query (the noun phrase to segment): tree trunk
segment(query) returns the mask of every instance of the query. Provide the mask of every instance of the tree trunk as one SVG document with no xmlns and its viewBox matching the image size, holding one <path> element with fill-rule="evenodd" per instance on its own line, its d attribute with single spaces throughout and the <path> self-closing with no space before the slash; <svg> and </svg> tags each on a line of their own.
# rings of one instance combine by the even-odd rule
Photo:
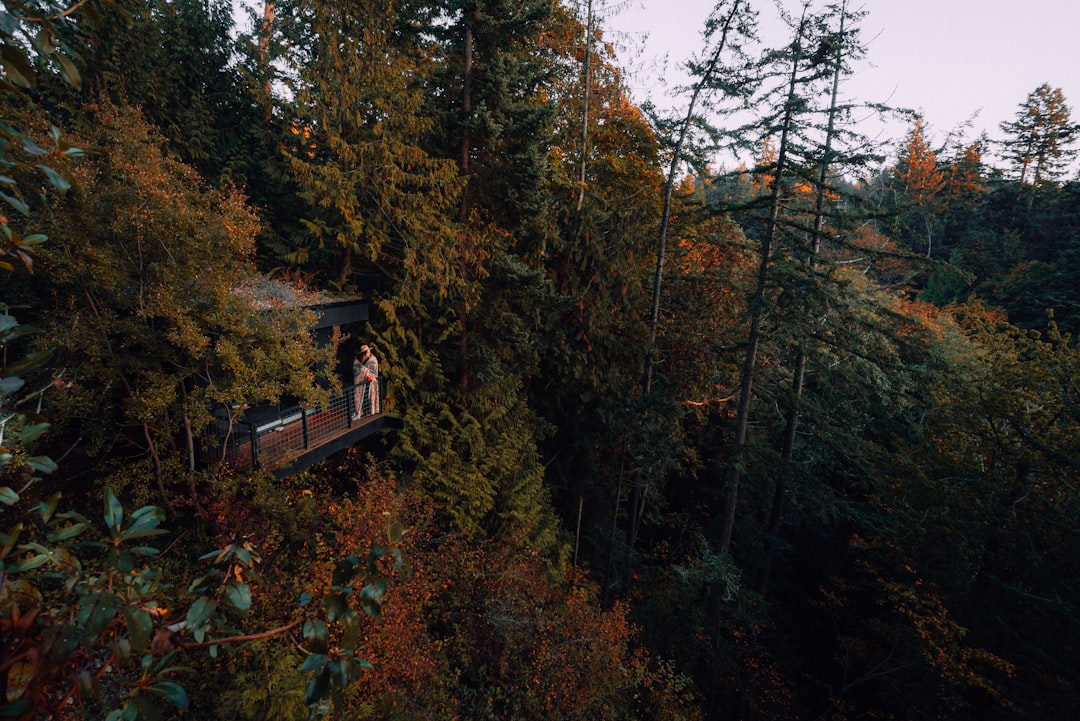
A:
<svg viewBox="0 0 1080 721">
<path fill-rule="evenodd" d="M 769 201 L 769 214 L 761 246 L 759 267 L 750 309 L 751 319 L 744 362 L 740 377 L 740 395 L 735 422 L 735 435 L 732 443 L 727 476 L 724 486 L 724 513 L 718 551 L 722 554 L 729 554 L 732 537 L 741 472 L 742 455 L 745 449 L 751 405 L 757 352 L 760 338 L 772 248 L 776 234 L 781 203 L 783 177 L 788 157 L 790 133 L 794 116 L 798 70 L 802 57 L 802 44 L 806 23 L 805 7 L 794 46 L 775 170 Z"/>
<path fill-rule="evenodd" d="M 467 220 L 469 211 L 468 190 L 469 186 L 467 178 L 470 171 L 472 91 L 473 73 L 473 18 L 467 15 L 464 19 L 465 29 L 463 53 L 462 126 L 462 134 L 460 164 L 460 173 L 467 179 L 462 189 L 459 211 L 459 220 L 461 224 L 461 241 L 463 246 L 467 243 L 468 231 Z M 463 300 L 460 309 L 459 349 L 461 354 L 459 380 L 459 387 L 463 395 L 468 392 L 469 376 L 468 302 Z M 459 260 L 462 274 L 467 273 L 467 268 L 463 258 L 464 246 L 459 251 Z"/>
<path fill-rule="evenodd" d="M 776 483 L 765 545 L 762 569 L 759 580 L 759 592 L 764 593 L 767 587 L 786 500 L 786 485 L 796 437 L 805 380 L 807 357 L 804 346 L 799 346 L 797 353 L 793 375 L 789 409 L 786 414 L 781 451 L 780 471 Z M 840 5 L 840 21 L 834 66 L 828 118 L 815 202 L 815 210 L 810 252 L 807 261 L 807 271 L 812 271 L 819 253 L 824 222 L 824 206 L 838 107 L 838 91 L 842 68 L 846 11 L 846 0 Z"/>
<path fill-rule="evenodd" d="M 702 76 L 695 85 L 679 134 L 669 166 L 665 184 L 662 212 L 658 234 L 658 252 L 653 284 L 652 303 L 650 317 L 650 336 L 643 387 L 646 397 L 651 391 L 655 360 L 655 350 L 666 249 L 666 238 L 669 226 L 673 188 L 677 171 L 682 158 L 682 154 L 699 98 L 715 75 L 722 53 L 728 46 L 729 33 L 743 0 L 735 0 L 733 5 L 723 24 L 719 42 Z"/>
<path fill-rule="evenodd" d="M 591 92 L 590 74 L 591 70 L 591 50 L 593 15 L 593 0 L 588 0 L 587 13 L 587 19 L 585 29 L 585 39 L 583 77 L 584 93 L 584 106 L 582 124 L 582 135 L 581 162 L 579 184 L 579 195 L 576 208 L 580 213 L 584 203 L 586 184 L 586 175 L 588 155 L 588 137 L 589 107 Z"/>
<path fill-rule="evenodd" d="M 272 113 L 272 84 L 271 45 L 275 12 L 275 0 L 265 0 L 264 4 L 263 17 L 258 36 L 257 56 L 258 62 L 264 74 L 263 85 L 264 102 L 266 103 L 264 121 L 269 121 Z"/>
</svg>

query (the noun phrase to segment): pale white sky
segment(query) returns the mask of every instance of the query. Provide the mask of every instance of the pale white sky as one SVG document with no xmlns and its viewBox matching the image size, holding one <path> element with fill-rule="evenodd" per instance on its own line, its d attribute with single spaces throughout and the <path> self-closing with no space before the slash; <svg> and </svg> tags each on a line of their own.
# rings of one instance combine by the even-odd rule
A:
<svg viewBox="0 0 1080 721">
<path fill-rule="evenodd" d="M 848 100 L 882 102 L 923 112 L 935 143 L 977 113 L 969 137 L 974 140 L 984 129 L 992 139 L 1002 138 L 999 123 L 1013 120 L 1020 104 L 1043 82 L 1062 90 L 1077 122 L 1080 118 L 1080 0 L 849 0 L 849 7 L 869 11 L 862 23 L 862 40 L 869 50 L 856 75 L 841 88 Z M 661 78 L 680 83 L 679 63 L 703 47 L 700 32 L 714 0 L 593 0 L 610 9 L 603 24 L 618 43 L 644 47 L 638 58 L 630 47 L 620 52 L 620 59 L 629 70 L 629 81 L 638 102 L 651 98 L 658 107 L 684 109 L 686 99 L 666 97 Z M 790 41 L 775 18 L 774 0 L 753 0 L 761 14 L 761 39 L 775 47 Z M 885 136 L 901 138 L 907 126 L 885 128 Z M 797 0 L 783 2 L 792 13 L 801 5 Z M 667 55 L 666 71 L 657 62 Z"/>
</svg>

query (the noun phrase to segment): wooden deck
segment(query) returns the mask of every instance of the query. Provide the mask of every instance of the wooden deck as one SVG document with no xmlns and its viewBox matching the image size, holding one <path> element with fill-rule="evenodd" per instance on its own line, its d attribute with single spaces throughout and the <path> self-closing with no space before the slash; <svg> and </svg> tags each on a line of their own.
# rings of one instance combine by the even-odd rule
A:
<svg viewBox="0 0 1080 721">
<path fill-rule="evenodd" d="M 245 411 L 239 421 L 233 423 L 231 429 L 225 419 L 218 422 L 216 447 L 208 448 L 204 456 L 208 464 L 221 460 L 239 472 L 265 468 L 280 478 L 297 472 L 382 429 L 403 427 L 402 419 L 383 413 L 354 417 L 353 388 L 348 386 L 340 396 L 332 396 L 326 408 L 305 409 L 298 405 L 254 407 Z"/>
</svg>

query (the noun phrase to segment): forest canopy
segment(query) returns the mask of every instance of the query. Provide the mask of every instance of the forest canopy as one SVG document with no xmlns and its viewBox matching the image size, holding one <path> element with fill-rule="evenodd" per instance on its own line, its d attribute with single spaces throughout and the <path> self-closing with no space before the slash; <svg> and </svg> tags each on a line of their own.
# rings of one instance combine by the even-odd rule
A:
<svg viewBox="0 0 1080 721">
<path fill-rule="evenodd" d="M 996 137 L 959 127 L 936 141 L 931 117 L 845 98 L 844 83 L 872 58 L 860 33 L 867 14 L 845 3 L 718 0 L 704 27 L 687 29 L 690 82 L 670 114 L 634 102 L 604 24 L 611 8 L 592 0 L 263 0 L 241 25 L 225 0 L 4 0 L 0 18 L 0 629 L 0 716 L 17 719 L 449 719 L 772 720 L 1072 719 L 1080 686 L 1075 657 L 1080 637 L 1080 348 L 1080 188 L 1071 102 L 1050 82 L 1031 90 Z M 291 476 L 198 455 L 216 424 L 286 402 L 325 408 L 360 342 L 378 355 L 385 411 L 401 422 Z M 362 299 L 368 320 L 322 338 L 301 299 Z M 865 113 L 883 113 L 907 129 L 895 152 L 859 130 Z M 756 32 L 765 20 L 787 29 L 783 43 L 769 48 Z"/>
</svg>

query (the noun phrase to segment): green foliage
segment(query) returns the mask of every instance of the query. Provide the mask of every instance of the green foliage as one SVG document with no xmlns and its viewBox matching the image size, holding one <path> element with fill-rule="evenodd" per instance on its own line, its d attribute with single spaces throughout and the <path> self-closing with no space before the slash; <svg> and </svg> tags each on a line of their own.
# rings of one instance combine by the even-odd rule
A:
<svg viewBox="0 0 1080 721">
<path fill-rule="evenodd" d="M 192 170 L 162 152 L 155 135 L 133 111 L 102 105 L 96 107 L 85 129 L 86 146 L 93 149 L 89 163 L 70 169 L 75 189 L 56 209 L 49 226 L 54 241 L 42 263 L 42 282 L 52 288 L 49 337 L 60 349 L 57 361 L 71 382 L 58 397 L 58 410 L 65 418 L 86 420 L 91 452 L 114 445 L 126 426 L 136 428 L 144 452 L 154 460 L 159 489 L 163 486 L 162 466 L 173 441 L 187 442 L 209 424 L 212 408 L 235 403 L 276 402 L 285 394 L 312 399 L 310 371 L 326 358 L 314 351 L 306 330 L 312 319 L 298 308 L 261 307 L 251 290 L 258 281 L 252 262 L 256 221 L 238 193 L 207 191 Z"/>
<path fill-rule="evenodd" d="M 0 622 L 4 627 L 5 643 L 0 667 L 7 669 L 5 714 L 22 716 L 28 708 L 60 708 L 77 692 L 84 701 L 100 696 L 102 684 L 118 685 L 120 706 L 109 718 L 151 718 L 160 711 L 154 697 L 160 697 L 184 711 L 188 705 L 187 695 L 169 678 L 175 671 L 168 655 L 155 661 L 150 653 L 154 617 L 162 616 L 166 587 L 154 562 L 159 550 L 145 544 L 147 539 L 162 533 L 163 510 L 152 506 L 140 507 L 127 516 L 115 495 L 106 493 L 102 526 L 74 511 L 59 512 L 59 492 L 34 506 L 24 503 L 17 509 L 22 520 L 4 530 L 0 561 Z M 104 668 L 115 663 L 118 674 L 102 682 Z M 92 655 L 100 665 L 86 666 L 78 661 Z"/>
<path fill-rule="evenodd" d="M 1001 129 L 1009 136 L 1003 144 L 1005 158 L 1010 164 L 1022 190 L 1026 184 L 1039 189 L 1052 185 L 1063 175 L 1070 160 L 1076 156 L 1077 150 L 1068 146 L 1076 139 L 1078 126 L 1071 121 L 1071 111 L 1060 88 L 1052 88 L 1046 82 L 1030 93 L 1018 110 L 1014 121 L 1001 123 Z"/>
<path fill-rule="evenodd" d="M 253 568 L 262 560 L 249 541 L 234 541 L 199 558 L 211 566 L 185 586 L 166 582 L 157 547 L 146 545 L 148 539 L 163 534 L 164 510 L 148 505 L 128 513 L 110 490 L 105 494 L 101 526 L 75 511 L 58 512 L 59 492 L 33 508 L 21 504 L 22 521 L 4 530 L 0 540 L 0 619 L 5 637 L 0 668 L 7 671 L 6 705 L 0 708 L 7 715 L 22 716 L 29 708 L 62 707 L 72 696 L 90 707 L 100 700 L 110 719 L 151 719 L 161 717 L 161 699 L 185 711 L 189 705 L 188 692 L 171 678 L 184 671 L 179 653 L 207 647 L 212 659 L 224 645 L 278 635 L 301 624 L 306 660 L 298 666 L 301 673 L 314 673 L 302 698 L 309 707 L 330 699 L 339 707 L 345 687 L 371 664 L 359 656 L 358 611 L 377 617 L 385 600 L 386 582 L 380 560 L 387 558 L 390 572 L 400 571 L 406 562 L 399 547 L 405 529 L 387 516 L 384 545 L 373 545 L 364 559 L 349 555 L 338 564 L 332 584 L 320 604 L 304 593 L 299 602 L 303 615 L 287 625 L 241 636 L 233 626 L 251 619 L 253 607 L 251 580 L 258 578 Z"/>
<path fill-rule="evenodd" d="M 236 166 L 243 166 L 251 135 L 260 131 L 261 110 L 244 92 L 242 75 L 235 69 L 233 39 L 233 3 L 223 0 L 185 0 L 159 1 L 115 0 L 106 3 L 88 2 L 79 9 L 77 22 L 63 24 L 64 39 L 77 50 L 88 97 L 111 100 L 115 104 L 136 106 L 167 142 L 170 152 L 199 171 L 200 175 L 215 185 Z M 69 97 L 64 88 L 45 88 L 53 101 L 72 107 L 79 105 L 79 97 Z"/>
<path fill-rule="evenodd" d="M 20 188 L 19 178 L 38 188 L 38 196 L 44 199 L 46 191 L 41 184 L 42 176 L 56 194 L 70 189 L 70 182 L 51 166 L 60 160 L 81 157 L 82 150 L 69 146 L 56 126 L 49 126 L 48 142 L 43 149 L 6 117 L 23 99 L 23 89 L 34 88 L 39 74 L 26 50 L 33 48 L 33 58 L 50 66 L 72 85 L 79 85 L 79 75 L 68 55 L 69 51 L 60 41 L 53 20 L 57 18 L 44 11 L 36 20 L 32 10 L 53 10 L 52 2 L 41 7 L 5 0 L 0 17 L 0 45 L 4 74 L 0 87 L 0 103 L 5 117 L 0 126 L 0 178 L 2 207 L 9 208 L 24 216 L 30 215 L 30 206 Z M 13 507 L 21 500 L 20 495 L 39 479 L 37 473 L 49 474 L 57 469 L 56 463 L 49 456 L 31 454 L 35 444 L 50 427 L 46 417 L 27 408 L 37 398 L 37 410 L 41 405 L 41 399 L 52 383 L 34 390 L 27 388 L 24 376 L 35 373 L 50 360 L 52 353 L 46 349 L 28 350 L 24 344 L 26 338 L 42 332 L 39 328 L 19 323 L 4 297 L 0 301 L 0 485 L 0 504 Z M 14 273 L 16 260 L 29 274 L 34 272 L 33 253 L 46 240 L 46 235 L 37 232 L 22 234 L 10 224 L 7 212 L 0 212 L 0 272 Z M 18 532 L 9 531 L 5 540 L 13 544 Z M 20 120 L 31 121 L 25 114 L 14 113 Z M 4 556 L 12 549 L 5 545 Z"/>
<path fill-rule="evenodd" d="M 425 113 L 422 83 L 429 68 L 415 37 L 395 35 L 413 19 L 404 13 L 411 8 L 359 0 L 346 3 L 314 2 L 301 4 L 302 16 L 317 40 L 311 63 L 300 70 L 302 83 L 297 89 L 297 114 L 286 149 L 291 170 L 308 208 L 304 218 L 305 236 L 291 239 L 295 249 L 289 261 L 328 273 L 325 281 L 343 286 L 354 282 L 353 273 L 370 273 L 374 266 L 390 272 L 407 302 L 418 303 L 422 295 L 447 293 L 451 285 L 447 254 L 438 252 L 454 235 L 446 213 L 454 204 L 458 184 L 453 164 L 429 155 L 420 144 L 433 125 Z"/>
<path fill-rule="evenodd" d="M 240 718 L 258 721 L 268 718 L 282 719 L 282 721 L 307 721 L 311 716 L 311 709 L 305 702 L 305 676 L 297 662 L 293 651 L 276 644 L 260 655 L 261 667 L 235 672 L 232 687 L 221 695 L 218 717 L 224 720 Z"/>
</svg>

